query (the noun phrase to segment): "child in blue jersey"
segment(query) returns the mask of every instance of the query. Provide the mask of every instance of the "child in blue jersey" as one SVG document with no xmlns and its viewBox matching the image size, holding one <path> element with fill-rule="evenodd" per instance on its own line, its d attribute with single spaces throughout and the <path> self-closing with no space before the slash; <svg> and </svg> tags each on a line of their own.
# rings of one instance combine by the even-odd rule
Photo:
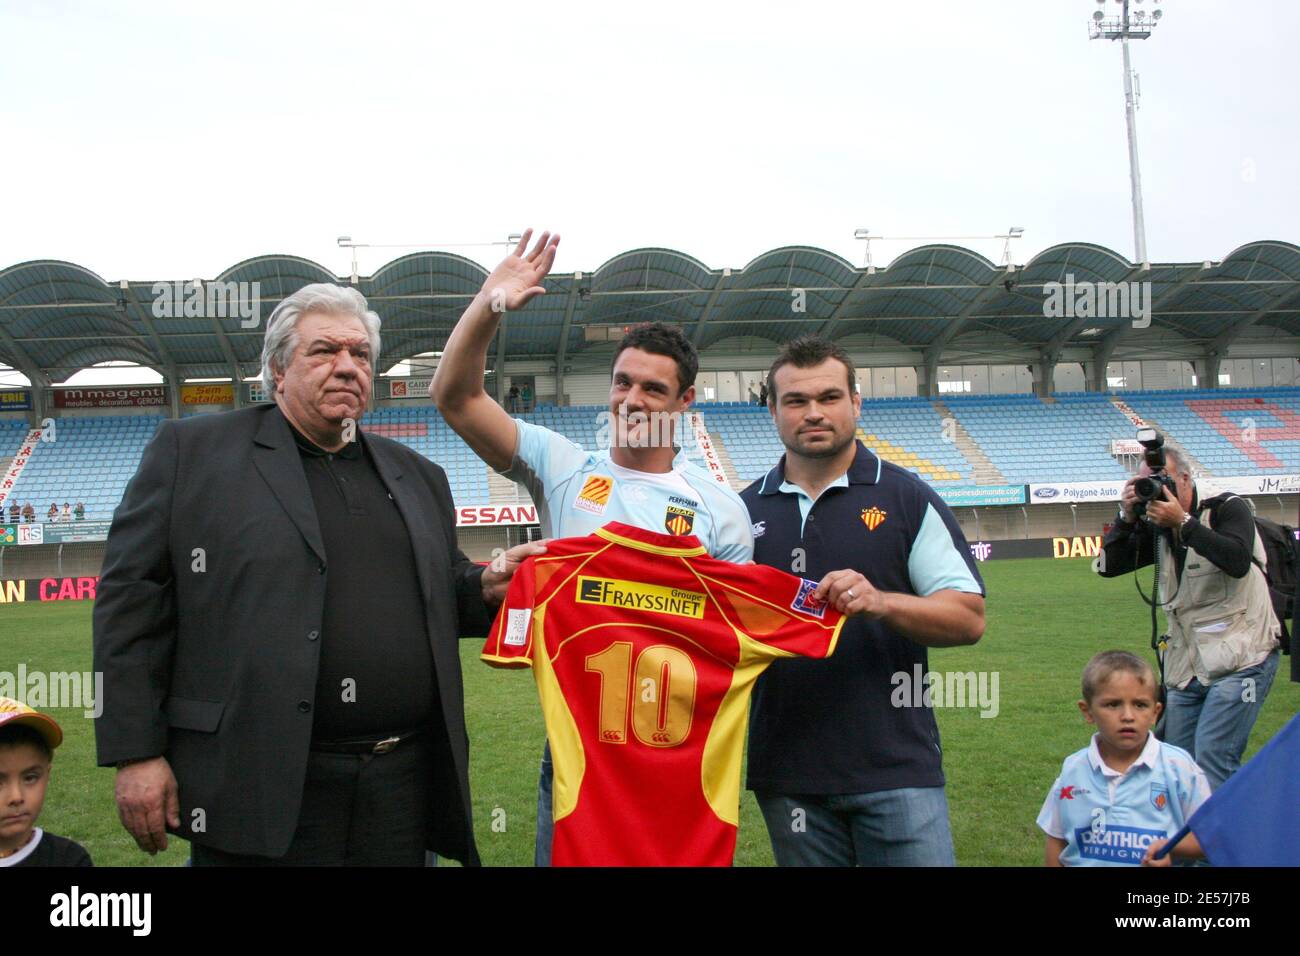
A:
<svg viewBox="0 0 1300 956">
<path fill-rule="evenodd" d="M 1089 745 L 1066 758 L 1036 821 L 1046 835 L 1046 866 L 1171 865 L 1171 856 L 1200 859 L 1203 854 L 1193 834 L 1187 835 L 1164 860 L 1154 861 L 1154 855 L 1211 794 L 1206 777 L 1186 751 L 1160 741 L 1150 732 L 1161 712 L 1156 675 L 1148 662 L 1126 651 L 1106 651 L 1093 656 L 1084 669 L 1079 707 L 1086 721 L 1098 728 Z"/>
</svg>

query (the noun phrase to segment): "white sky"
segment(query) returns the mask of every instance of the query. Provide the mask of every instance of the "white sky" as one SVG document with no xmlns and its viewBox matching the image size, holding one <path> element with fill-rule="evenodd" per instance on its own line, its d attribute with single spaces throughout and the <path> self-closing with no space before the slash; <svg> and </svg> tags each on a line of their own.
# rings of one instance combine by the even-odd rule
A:
<svg viewBox="0 0 1300 956">
<path fill-rule="evenodd" d="M 1086 37 L 1093 0 L 858 0 L 849 4 L 677 2 L 575 4 L 334 2 L 105 3 L 10 0 L 0 7 L 0 268 L 39 257 L 71 260 L 112 281 L 212 277 L 242 259 L 271 252 L 302 255 L 346 275 L 351 261 L 336 236 L 374 243 L 482 242 L 534 224 L 563 232 L 557 271 L 588 270 L 630 248 L 661 245 L 683 250 L 712 267 L 740 266 L 767 249 L 797 243 L 820 246 L 861 264 L 857 226 L 885 236 L 991 234 L 1024 225 L 1016 261 L 1061 241 L 1091 241 L 1133 256 L 1119 45 Z M 1218 260 L 1245 241 L 1300 238 L 1299 5 L 1295 0 L 1164 0 L 1165 17 L 1152 39 L 1132 44 L 1143 97 L 1138 117 L 1150 257 L 1154 261 Z M 412 249 L 360 250 L 363 275 Z M 875 246 L 878 264 L 917 243 Z M 964 242 L 997 261 L 1000 241 Z M 459 249 L 487 263 L 498 249 Z"/>
</svg>

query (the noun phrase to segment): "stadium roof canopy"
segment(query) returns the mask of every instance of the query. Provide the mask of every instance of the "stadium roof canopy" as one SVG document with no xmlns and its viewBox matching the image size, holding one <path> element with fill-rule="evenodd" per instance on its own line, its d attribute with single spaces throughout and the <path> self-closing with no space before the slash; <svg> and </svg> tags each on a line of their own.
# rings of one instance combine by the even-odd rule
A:
<svg viewBox="0 0 1300 956">
<path fill-rule="evenodd" d="M 712 269 L 685 253 L 661 248 L 636 249 L 615 256 L 593 271 L 552 275 L 546 281 L 548 294 L 508 317 L 494 349 L 497 362 L 542 359 L 580 365 L 606 354 L 624 326 L 651 319 L 678 322 L 702 351 L 739 335 L 779 343 L 811 329 L 846 343 L 869 366 L 871 350 L 910 350 L 931 368 L 994 344 L 1029 361 L 1057 361 L 1064 351 L 1101 362 L 1150 350 L 1150 342 L 1177 341 L 1184 357 L 1223 358 L 1242 337 L 1292 355 L 1300 330 L 1300 246 L 1276 240 L 1243 245 L 1218 262 L 1134 264 L 1108 248 L 1080 242 L 1053 246 L 1023 265 L 997 265 L 971 250 L 951 245 L 927 245 L 905 252 L 886 268 L 865 269 L 821 249 L 796 245 L 768 251 L 739 269 Z M 170 381 L 256 375 L 265 318 L 282 298 L 309 282 L 350 282 L 318 263 L 286 254 L 246 259 L 205 283 L 205 301 L 199 304 L 192 285 L 182 290 L 197 314 L 185 316 L 176 281 L 107 281 L 77 264 L 51 260 L 25 262 L 0 270 L 0 360 L 45 386 L 63 381 L 78 370 L 105 361 L 124 360 L 154 367 Z M 383 369 L 414 355 L 442 349 L 451 328 L 487 274 L 477 263 L 447 252 L 421 252 L 396 259 L 356 284 L 383 320 Z M 1135 328 L 1131 315 L 1050 314 L 1051 283 L 1067 282 L 1082 283 L 1149 283 L 1150 328 Z M 215 295 L 230 283 L 260 283 L 257 325 Z"/>
</svg>

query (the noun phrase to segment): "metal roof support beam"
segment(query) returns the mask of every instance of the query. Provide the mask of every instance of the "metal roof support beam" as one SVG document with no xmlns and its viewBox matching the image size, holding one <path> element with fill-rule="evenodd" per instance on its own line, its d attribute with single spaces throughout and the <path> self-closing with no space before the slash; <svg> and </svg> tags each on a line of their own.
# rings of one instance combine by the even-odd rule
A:
<svg viewBox="0 0 1300 956">
<path fill-rule="evenodd" d="M 133 287 L 126 281 L 119 282 L 119 292 L 123 303 L 145 329 L 154 346 L 155 358 L 163 369 L 165 383 L 169 384 L 168 391 L 171 417 L 175 419 L 180 418 L 180 387 L 183 381 L 174 358 L 166 347 L 145 310 L 140 303 Z"/>
<path fill-rule="evenodd" d="M 1055 360 L 1051 359 L 1044 353 L 1040 353 L 1039 357 L 1034 361 L 1030 363 L 1034 392 L 1041 398 L 1045 398 L 1054 394 L 1054 376 Z"/>
<path fill-rule="evenodd" d="M 1221 358 L 1226 357 L 1231 345 L 1248 329 L 1272 311 L 1300 302 L 1300 295 L 1293 288 L 1283 286 L 1273 291 L 1270 301 L 1266 305 L 1250 315 L 1233 323 L 1210 342 L 1206 352 L 1212 355 L 1216 355 Z"/>
<path fill-rule="evenodd" d="M 1108 332 L 1094 348 L 1093 372 L 1089 386 L 1092 391 L 1107 391 L 1105 368 L 1120 343 L 1134 327 L 1130 321 L 1120 325 Z M 1209 261 L 1202 263 L 1199 269 L 1190 269 L 1185 276 L 1168 288 L 1151 302 L 1150 311 L 1153 322 L 1155 316 L 1187 286 L 1194 283 L 1213 267 Z"/>
<path fill-rule="evenodd" d="M 963 329 L 977 310 L 1002 293 L 1011 291 L 1006 284 L 1015 267 L 1008 265 L 1006 269 L 995 273 L 993 279 L 981 291 L 943 330 L 925 350 L 923 357 L 926 372 L 927 394 L 932 398 L 937 396 L 937 369 L 944 349 Z"/>
<path fill-rule="evenodd" d="M 31 385 L 32 399 L 27 421 L 31 427 L 39 427 L 45 408 L 45 401 L 52 383 L 48 375 L 21 345 L 12 336 L 4 326 L 0 323 L 0 343 L 16 361 L 15 368 L 30 380 Z"/>
<path fill-rule="evenodd" d="M 1062 349 L 1077 333 L 1090 324 L 1095 324 L 1097 316 L 1075 318 L 1051 338 L 1043 350 L 1044 356 L 1053 355 L 1058 357 Z M 1135 267 L 1120 281 L 1126 283 L 1133 281 L 1144 272 L 1150 270 L 1148 265 L 1140 264 Z M 1193 277 L 1194 275 L 1183 279 L 1173 288 L 1180 288 Z M 1166 290 L 1162 300 L 1167 298 L 1174 289 Z M 1151 303 L 1152 313 L 1156 303 Z"/>
<path fill-rule="evenodd" d="M 1040 360 L 1045 366 L 1041 374 L 1040 397 L 1054 393 L 1054 370 L 1064 348 L 1076 334 L 1088 325 L 1096 322 L 1097 316 L 1076 317 L 1066 326 L 1055 334 L 1044 347 L 1040 354 Z M 1162 302 L 1167 301 L 1179 289 L 1196 276 L 1194 270 L 1165 292 L 1161 297 Z M 1150 268 L 1148 264 L 1138 264 L 1120 281 L 1128 284 Z M 1149 303 L 1154 315 L 1156 302 Z M 1119 328 L 1129 328 L 1127 324 Z"/>
<path fill-rule="evenodd" d="M 239 408 L 242 403 L 242 387 L 243 375 L 240 364 L 236 357 L 218 318 L 212 317 L 210 321 L 222 352 L 232 372 L 234 407 Z"/>
<path fill-rule="evenodd" d="M 1219 371 L 1222 363 L 1227 357 L 1231 345 L 1248 329 L 1274 310 L 1285 307 L 1300 300 L 1300 293 L 1296 293 L 1293 288 L 1282 286 L 1273 290 L 1268 304 L 1246 317 L 1231 324 L 1207 344 L 1205 355 L 1203 359 L 1204 372 L 1198 376 L 1198 385 L 1202 388 L 1213 389 L 1219 386 Z"/>
<path fill-rule="evenodd" d="M 696 323 L 691 335 L 691 341 L 693 345 L 698 346 L 706 322 L 712 313 L 723 286 L 727 283 L 733 273 L 729 267 L 723 269 L 721 275 L 717 277 L 708 299 Z"/>
<path fill-rule="evenodd" d="M 1194 361 L 1193 366 L 1198 378 L 1198 387 L 1202 389 L 1213 389 L 1218 387 L 1218 381 L 1221 364 L 1221 357 L 1217 355 L 1208 353 L 1201 358 Z"/>
<path fill-rule="evenodd" d="M 1106 334 L 1095 348 L 1096 361 L 1103 367 L 1097 375 L 1104 386 L 1105 378 L 1104 367 L 1120 343 L 1131 331 L 1134 327 L 1131 322 L 1121 324 Z M 1199 269 L 1190 269 L 1187 274 L 1151 302 L 1150 311 L 1153 321 L 1156 314 L 1187 286 L 1193 283 L 1211 268 L 1209 261 L 1203 263 Z"/>
<path fill-rule="evenodd" d="M 580 297 L 581 283 L 583 279 L 582 271 L 576 271 L 573 275 L 573 283 L 566 304 L 557 354 L 556 377 L 556 404 L 562 404 L 564 393 L 564 378 L 568 344 L 575 309 Z"/>
<path fill-rule="evenodd" d="M 874 268 L 862 270 L 856 282 L 850 287 L 833 312 L 831 316 L 827 318 L 817 330 L 817 335 L 826 338 L 831 338 L 831 326 L 842 319 L 847 309 L 848 304 L 855 294 L 869 287 L 873 278 L 876 274 Z"/>
</svg>

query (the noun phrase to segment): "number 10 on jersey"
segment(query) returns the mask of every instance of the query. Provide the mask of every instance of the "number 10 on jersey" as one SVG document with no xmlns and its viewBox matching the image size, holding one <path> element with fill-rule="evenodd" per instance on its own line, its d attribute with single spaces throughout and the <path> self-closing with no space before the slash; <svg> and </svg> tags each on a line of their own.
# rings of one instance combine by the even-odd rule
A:
<svg viewBox="0 0 1300 956">
<path fill-rule="evenodd" d="M 685 741 L 691 729 L 697 684 L 696 669 L 689 656 L 679 649 L 668 645 L 650 645 L 637 655 L 633 665 L 633 643 L 618 641 L 585 658 L 585 671 L 600 675 L 599 740 L 613 744 L 627 743 L 629 710 L 633 732 L 640 743 L 659 748 L 676 747 Z"/>
</svg>

